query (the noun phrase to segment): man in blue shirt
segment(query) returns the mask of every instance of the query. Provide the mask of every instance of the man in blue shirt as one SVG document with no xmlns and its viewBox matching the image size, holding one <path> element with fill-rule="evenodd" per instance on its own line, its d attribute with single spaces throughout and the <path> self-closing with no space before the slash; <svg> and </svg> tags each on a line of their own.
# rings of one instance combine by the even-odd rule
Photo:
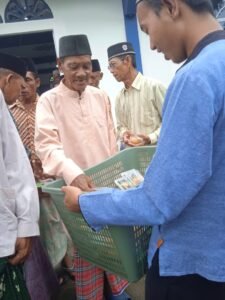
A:
<svg viewBox="0 0 225 300">
<path fill-rule="evenodd" d="M 185 62 L 177 72 L 167 91 L 163 112 L 162 130 L 155 155 L 145 175 L 144 183 L 138 188 L 125 191 L 110 189 L 81 195 L 80 189 L 64 187 L 66 204 L 69 209 L 82 212 L 89 225 L 96 230 L 107 224 L 112 225 L 150 225 L 154 227 L 149 249 L 149 269 L 146 280 L 146 299 L 157 300 L 225 300 L 225 157 L 225 33 L 215 18 L 210 0 L 138 0 L 137 5 L 137 13 L 141 29 L 149 36 L 151 49 L 163 53 L 165 58 L 177 63 Z"/>
</svg>

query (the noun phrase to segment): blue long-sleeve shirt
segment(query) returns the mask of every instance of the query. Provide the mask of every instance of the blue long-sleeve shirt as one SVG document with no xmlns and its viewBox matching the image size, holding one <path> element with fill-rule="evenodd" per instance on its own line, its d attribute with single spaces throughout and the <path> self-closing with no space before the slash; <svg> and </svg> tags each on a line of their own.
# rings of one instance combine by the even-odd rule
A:
<svg viewBox="0 0 225 300">
<path fill-rule="evenodd" d="M 80 207 L 85 218 L 92 228 L 98 229 L 104 225 L 155 225 L 149 248 L 149 265 L 156 249 L 156 243 L 159 236 L 165 241 L 160 248 L 159 257 L 160 274 L 166 276 L 176 276 L 196 273 L 212 281 L 225 282 L 225 97 L 225 39 L 213 41 L 204 46 L 198 54 L 177 72 L 167 92 L 164 109 L 161 134 L 155 155 L 149 167 L 146 172 L 144 182 L 140 187 L 124 191 L 113 189 L 104 190 L 80 196 Z"/>
</svg>

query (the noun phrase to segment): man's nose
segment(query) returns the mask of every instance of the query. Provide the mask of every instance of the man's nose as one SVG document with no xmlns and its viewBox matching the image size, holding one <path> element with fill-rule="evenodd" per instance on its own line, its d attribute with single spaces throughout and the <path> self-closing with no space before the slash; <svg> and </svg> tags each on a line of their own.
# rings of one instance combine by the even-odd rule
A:
<svg viewBox="0 0 225 300">
<path fill-rule="evenodd" d="M 150 46 L 151 50 L 156 50 L 157 49 L 155 44 L 154 43 L 150 37 L 150 41 L 149 39 L 150 43 Z"/>
</svg>

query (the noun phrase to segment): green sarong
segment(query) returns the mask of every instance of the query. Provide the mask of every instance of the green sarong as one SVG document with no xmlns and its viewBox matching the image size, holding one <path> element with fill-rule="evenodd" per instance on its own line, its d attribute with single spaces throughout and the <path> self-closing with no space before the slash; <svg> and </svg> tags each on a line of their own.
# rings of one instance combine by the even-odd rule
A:
<svg viewBox="0 0 225 300">
<path fill-rule="evenodd" d="M 23 275 L 22 266 L 13 266 L 9 264 L 6 258 L 0 258 L 0 300 L 29 300 L 31 299 L 28 292 Z"/>
</svg>

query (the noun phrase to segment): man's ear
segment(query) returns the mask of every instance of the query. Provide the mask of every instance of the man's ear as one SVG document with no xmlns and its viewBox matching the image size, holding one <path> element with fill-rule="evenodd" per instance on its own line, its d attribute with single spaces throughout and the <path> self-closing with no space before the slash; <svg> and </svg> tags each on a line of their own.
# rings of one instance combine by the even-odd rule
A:
<svg viewBox="0 0 225 300">
<path fill-rule="evenodd" d="M 167 11 L 170 16 L 174 19 L 179 15 L 179 5 L 177 0 L 162 0 L 164 8 L 166 8 Z"/>
<path fill-rule="evenodd" d="M 128 55 L 125 57 L 125 61 L 132 65 L 132 59 L 130 55 Z"/>
<path fill-rule="evenodd" d="M 5 79 L 5 83 L 7 84 L 10 84 L 12 80 L 14 77 L 15 76 L 11 73 L 7 75 Z"/>
<path fill-rule="evenodd" d="M 35 82 L 36 80 L 36 85 L 38 89 L 40 86 L 40 78 L 38 78 L 40 77 L 36 78 Z"/>
<path fill-rule="evenodd" d="M 102 73 L 104 72 L 100 72 L 100 80 L 102 80 L 104 74 Z"/>
<path fill-rule="evenodd" d="M 62 59 L 58 58 L 57 59 L 57 65 L 60 72 L 61 73 L 62 72 L 63 73 L 62 67 L 63 63 Z"/>
</svg>

